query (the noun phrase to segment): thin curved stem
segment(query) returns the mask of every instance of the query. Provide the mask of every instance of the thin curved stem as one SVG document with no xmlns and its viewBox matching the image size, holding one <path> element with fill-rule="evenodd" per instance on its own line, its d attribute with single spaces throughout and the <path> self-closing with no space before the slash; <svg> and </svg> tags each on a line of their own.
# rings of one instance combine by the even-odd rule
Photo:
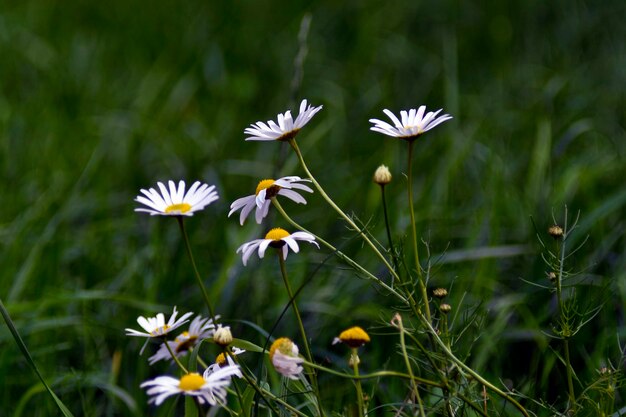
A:
<svg viewBox="0 0 626 417">
<path fill-rule="evenodd" d="M 284 210 L 276 198 L 272 198 L 272 202 L 281 215 L 284 217 L 287 222 L 297 229 L 308 233 L 314 236 L 316 240 L 325 246 L 334 253 L 341 259 L 345 261 L 346 263 L 377 283 L 386 290 L 395 295 L 400 300 L 407 304 L 409 304 L 406 299 L 393 288 L 368 271 L 355 261 L 348 256 L 320 237 L 295 222 Z"/>
<path fill-rule="evenodd" d="M 289 298 L 291 304 L 295 314 L 303 342 L 307 359 L 312 364 L 313 360 L 308 340 L 301 316 L 290 284 L 288 278 L 284 259 L 282 255 L 282 251 L 278 250 L 277 252 L 281 273 Z M 313 388 L 317 398 L 317 405 L 320 417 L 324 415 L 320 402 L 319 388 L 317 383 L 317 379 L 315 371 L 312 371 L 310 376 Z"/>
<path fill-rule="evenodd" d="M 164 343 L 171 356 L 174 361 L 181 369 L 185 374 L 188 374 L 189 372 L 187 369 L 181 362 L 173 351 L 171 347 L 167 342 L 165 339 Z"/>
<path fill-rule="evenodd" d="M 383 210 L 385 225 L 386 232 L 388 240 L 389 248 L 393 263 L 397 273 L 400 271 L 398 262 L 393 243 L 388 215 L 387 205 L 385 193 L 385 184 L 380 184 L 381 193 L 381 197 L 383 205 Z"/>
<path fill-rule="evenodd" d="M 426 317 L 430 323 L 431 321 L 431 316 L 428 298 L 427 291 L 419 258 L 418 243 L 415 218 L 413 203 L 412 170 L 412 158 L 414 141 L 409 141 L 408 148 L 408 172 L 407 176 L 408 180 L 407 186 L 408 190 L 408 200 L 412 230 L 412 243 L 415 261 L 415 265 L 418 276 L 418 280 L 426 313 Z"/>
<path fill-rule="evenodd" d="M 359 360 L 357 348 L 352 348 L 350 361 L 351 361 L 354 373 L 355 378 L 355 384 L 357 397 L 358 411 L 358 416 L 363 417 L 364 415 L 364 408 L 363 393 L 360 379 L 358 379 L 359 375 L 359 370 L 358 368 Z"/>
<path fill-rule="evenodd" d="M 395 279 L 399 279 L 399 278 L 396 272 L 376 246 L 367 236 L 363 230 L 357 226 L 355 222 L 336 205 L 333 200 L 329 197 L 321 186 L 313 176 L 309 170 L 304 160 L 301 152 L 295 140 L 296 139 L 289 139 L 289 143 L 295 151 L 300 163 L 311 181 L 320 194 L 333 209 L 353 228 L 372 249 L 385 265 L 391 274 Z"/>
<path fill-rule="evenodd" d="M 215 324 L 215 316 L 209 298 L 208 293 L 202 281 L 202 279 L 198 271 L 191 248 L 189 240 L 184 224 L 183 216 L 176 216 L 180 229 L 184 239 L 186 251 L 191 262 L 197 282 L 197 283 L 200 288 L 204 298 L 205 303 L 207 306 L 210 316 Z"/>
</svg>

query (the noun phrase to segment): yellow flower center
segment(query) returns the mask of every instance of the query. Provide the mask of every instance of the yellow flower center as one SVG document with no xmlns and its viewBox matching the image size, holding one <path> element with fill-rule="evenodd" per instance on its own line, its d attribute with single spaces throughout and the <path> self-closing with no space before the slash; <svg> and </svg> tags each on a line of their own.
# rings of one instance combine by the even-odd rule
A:
<svg viewBox="0 0 626 417">
<path fill-rule="evenodd" d="M 281 228 L 273 228 L 266 234 L 265 239 L 267 239 L 275 241 L 279 241 L 284 238 L 290 235 L 287 231 Z"/>
<path fill-rule="evenodd" d="M 339 336 L 339 339 L 344 343 L 351 347 L 359 347 L 366 343 L 370 341 L 370 336 L 361 328 L 356 326 L 342 332 Z"/>
<path fill-rule="evenodd" d="M 173 204 L 165 208 L 165 213 L 178 213 L 183 214 L 187 212 L 192 208 L 190 204 L 184 203 L 181 203 L 177 204 Z"/>
<path fill-rule="evenodd" d="M 224 353 L 220 353 L 217 357 L 216 356 L 215 363 L 221 366 L 222 365 L 226 363 L 226 357 Z"/>
<path fill-rule="evenodd" d="M 190 373 L 183 376 L 180 380 L 179 384 L 179 388 L 184 391 L 192 391 L 199 390 L 206 382 L 202 376 L 197 373 Z"/>
<path fill-rule="evenodd" d="M 256 189 L 255 195 L 259 196 L 258 195 L 261 191 L 266 190 L 265 197 L 266 200 L 269 200 L 274 197 L 278 194 L 281 188 L 280 186 L 276 185 L 274 179 L 266 179 L 259 182 Z"/>
<path fill-rule="evenodd" d="M 167 331 L 170 327 L 169 325 L 165 325 L 160 327 L 159 327 L 150 332 L 151 335 L 154 336 L 158 336 L 162 335 L 167 332 Z"/>
<path fill-rule="evenodd" d="M 272 179 L 265 179 L 261 181 L 260 181 L 256 189 L 255 195 L 257 195 L 263 190 L 269 188 L 273 185 L 275 181 Z"/>
<path fill-rule="evenodd" d="M 293 343 L 289 338 L 282 337 L 275 340 L 275 342 L 271 345 L 269 353 L 270 359 L 271 361 L 277 349 L 278 350 L 285 355 L 292 356 Z"/>
<path fill-rule="evenodd" d="M 195 345 L 197 340 L 197 336 L 188 336 L 188 332 L 184 332 L 184 333 L 180 335 L 183 336 L 176 347 L 175 351 L 178 353 L 186 351 L 190 351 Z"/>
</svg>

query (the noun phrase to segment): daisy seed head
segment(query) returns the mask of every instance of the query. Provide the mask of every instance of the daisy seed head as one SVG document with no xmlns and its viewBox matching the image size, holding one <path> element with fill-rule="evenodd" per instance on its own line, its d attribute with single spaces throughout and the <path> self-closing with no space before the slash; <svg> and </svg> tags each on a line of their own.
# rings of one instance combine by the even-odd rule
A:
<svg viewBox="0 0 626 417">
<path fill-rule="evenodd" d="M 552 225 L 548 230 L 548 234 L 557 240 L 562 238 L 564 234 L 564 232 L 562 228 L 558 225 Z"/>
<path fill-rule="evenodd" d="M 442 299 L 448 295 L 448 293 L 446 289 L 444 288 L 437 288 L 433 290 L 433 295 L 436 297 L 440 299 Z"/>
<path fill-rule="evenodd" d="M 338 340 L 348 345 L 349 347 L 354 348 L 360 347 L 366 343 L 370 342 L 370 337 L 361 327 L 355 326 L 340 333 Z"/>
<path fill-rule="evenodd" d="M 448 314 L 452 309 L 452 308 L 449 304 L 445 303 L 444 303 L 440 305 L 440 311 L 445 314 Z"/>
<path fill-rule="evenodd" d="M 380 165 L 375 171 L 373 179 L 376 184 L 383 186 L 391 182 L 392 178 L 392 176 L 387 166 L 383 165 Z"/>
</svg>

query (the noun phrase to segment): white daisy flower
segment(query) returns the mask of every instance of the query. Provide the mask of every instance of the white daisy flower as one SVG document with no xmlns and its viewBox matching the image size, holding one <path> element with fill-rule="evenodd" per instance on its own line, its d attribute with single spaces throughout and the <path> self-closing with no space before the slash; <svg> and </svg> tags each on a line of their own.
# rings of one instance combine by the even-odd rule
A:
<svg viewBox="0 0 626 417">
<path fill-rule="evenodd" d="M 370 119 L 369 121 L 375 125 L 369 129 L 389 136 L 396 137 L 410 141 L 414 140 L 427 131 L 448 120 L 452 119 L 452 116 L 445 114 L 437 117 L 442 109 L 432 112 L 425 113 L 427 106 L 420 106 L 419 109 L 411 109 L 407 112 L 406 110 L 401 111 L 401 121 L 388 109 L 382 110 L 392 121 L 394 125 L 378 119 Z"/>
<path fill-rule="evenodd" d="M 244 266 L 252 254 L 258 247 L 258 256 L 263 259 L 266 249 L 270 246 L 277 249 L 282 249 L 283 259 L 287 259 L 288 248 L 291 248 L 293 252 L 298 253 L 299 251 L 298 240 L 307 242 L 313 244 L 319 248 L 314 236 L 306 232 L 296 232 L 292 234 L 281 228 L 273 228 L 266 234 L 265 238 L 253 240 L 242 245 L 237 249 L 237 253 L 241 252 Z"/>
<path fill-rule="evenodd" d="M 282 195 L 299 204 L 306 204 L 306 200 L 299 194 L 294 189 L 312 193 L 313 189 L 299 182 L 310 182 L 310 180 L 301 178 L 297 176 L 286 176 L 277 180 L 269 179 L 265 179 L 259 182 L 256 189 L 255 194 L 240 198 L 234 201 L 230 207 L 229 217 L 236 211 L 241 210 L 240 219 L 240 224 L 243 225 L 245 219 L 252 210 L 256 207 L 255 216 L 256 222 L 260 224 L 263 218 L 267 216 L 271 203 L 271 199 L 278 195 Z"/>
<path fill-rule="evenodd" d="M 208 375 L 226 366 L 230 366 L 236 364 L 231 356 L 232 354 L 236 356 L 246 352 L 246 350 L 235 347 L 231 347 L 231 355 L 230 355 L 226 355 L 225 353 L 221 353 L 216 357 L 215 362 L 206 369 L 204 374 L 205 380 L 208 376 Z M 243 376 L 237 375 L 241 378 Z"/>
<path fill-rule="evenodd" d="M 283 337 L 278 339 L 271 345 L 269 353 L 270 359 L 277 372 L 291 379 L 296 380 L 298 379 L 298 375 L 303 371 L 303 367 L 301 365 L 304 361 L 304 359 L 299 357 L 299 350 L 296 344 L 289 339 Z"/>
<path fill-rule="evenodd" d="M 179 216 L 192 216 L 194 212 L 201 210 L 206 206 L 218 199 L 218 195 L 215 190 L 215 186 L 209 186 L 198 181 L 194 182 L 185 194 L 185 182 L 180 180 L 177 188 L 174 182 L 170 180 L 168 183 L 169 189 L 161 182 L 157 183 L 160 193 L 153 188 L 148 190 L 142 189 L 139 191 L 144 195 L 138 195 L 134 200 L 150 208 L 136 208 L 135 212 L 146 212 L 152 215 Z"/>
<path fill-rule="evenodd" d="M 151 397 L 147 403 L 153 403 L 158 406 L 167 398 L 171 396 L 181 394 L 195 397 L 200 404 L 206 404 L 215 405 L 219 403 L 225 403 L 227 392 L 226 388 L 230 385 L 232 376 L 240 376 L 241 372 L 238 365 L 234 365 L 224 367 L 212 373 L 205 377 L 195 373 L 189 373 L 183 376 L 179 379 L 168 376 L 161 376 L 145 382 L 140 385 L 141 388 L 148 388 L 146 392 Z"/>
<path fill-rule="evenodd" d="M 177 357 L 182 357 L 192 350 L 195 345 L 202 340 L 213 337 L 215 330 L 215 325 L 212 319 L 200 316 L 196 316 L 191 322 L 188 330 L 180 334 L 172 341 L 167 341 L 163 343 L 155 354 L 149 358 L 149 364 L 151 365 L 161 360 L 173 360 L 170 351 L 165 344 L 166 342 L 169 346 L 171 351 L 175 353 Z"/>
<path fill-rule="evenodd" d="M 149 317 L 147 318 L 142 316 L 138 317 L 137 322 L 146 332 L 142 332 L 128 328 L 125 329 L 127 336 L 134 336 L 152 338 L 161 338 L 188 321 L 188 318 L 194 313 L 190 312 L 184 314 L 177 320 L 176 318 L 178 314 L 175 306 L 173 312 L 167 324 L 165 322 L 164 313 L 159 313 L 154 317 Z"/>
<path fill-rule="evenodd" d="M 277 115 L 277 123 L 270 119 L 267 123 L 260 121 L 243 130 L 245 134 L 250 135 L 244 140 L 263 141 L 270 141 L 274 140 L 285 141 L 294 138 L 302 127 L 306 125 L 311 119 L 323 106 L 314 107 L 307 104 L 307 99 L 301 101 L 299 113 L 295 121 L 293 121 L 290 110 Z"/>
</svg>

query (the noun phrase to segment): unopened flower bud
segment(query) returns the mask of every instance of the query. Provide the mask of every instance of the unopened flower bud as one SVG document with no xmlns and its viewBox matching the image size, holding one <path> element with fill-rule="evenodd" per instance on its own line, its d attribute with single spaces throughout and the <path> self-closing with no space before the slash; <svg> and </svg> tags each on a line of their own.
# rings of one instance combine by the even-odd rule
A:
<svg viewBox="0 0 626 417">
<path fill-rule="evenodd" d="M 448 293 L 446 289 L 444 288 L 437 288 L 433 290 L 433 295 L 437 298 L 442 299 L 448 295 Z"/>
<path fill-rule="evenodd" d="M 221 346 L 228 346 L 233 341 L 233 337 L 229 326 L 224 326 L 226 327 L 219 326 L 215 332 L 213 338 L 215 343 Z"/>
<path fill-rule="evenodd" d="M 446 314 L 450 312 L 452 309 L 452 308 L 449 304 L 445 303 L 440 305 L 440 310 L 441 312 Z"/>
<path fill-rule="evenodd" d="M 564 233 L 563 229 L 560 226 L 556 225 L 552 225 L 548 230 L 548 234 L 554 238 L 555 239 L 560 239 L 562 238 Z"/>
<path fill-rule="evenodd" d="M 376 170 L 373 178 L 374 182 L 382 186 L 383 186 L 391 182 L 392 178 L 392 176 L 387 166 L 383 165 L 380 165 Z"/>
<path fill-rule="evenodd" d="M 552 282 L 556 281 L 557 277 L 556 273 L 552 271 L 551 271 L 547 273 L 548 279 Z"/>
</svg>

